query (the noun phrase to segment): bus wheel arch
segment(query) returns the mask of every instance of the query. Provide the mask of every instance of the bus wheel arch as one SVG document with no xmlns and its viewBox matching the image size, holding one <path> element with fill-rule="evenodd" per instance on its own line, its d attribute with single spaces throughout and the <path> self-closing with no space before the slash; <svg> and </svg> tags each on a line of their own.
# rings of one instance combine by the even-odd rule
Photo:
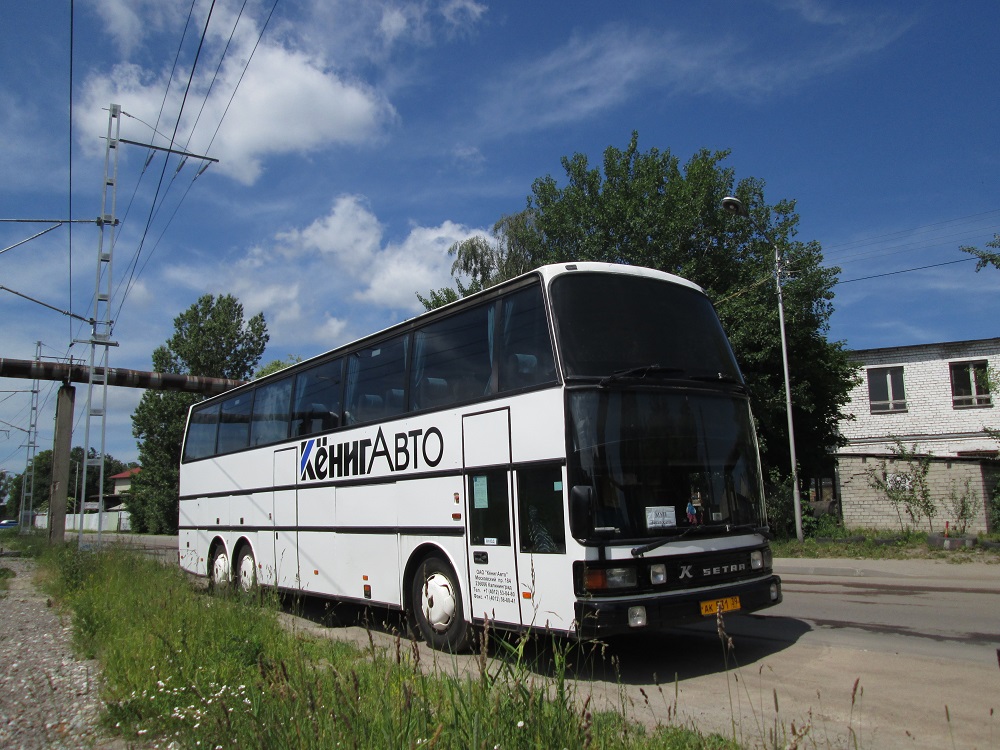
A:
<svg viewBox="0 0 1000 750">
<path fill-rule="evenodd" d="M 211 544 L 209 553 L 207 570 L 210 588 L 225 588 L 232 580 L 232 563 L 224 542 L 221 538 L 216 538 Z"/>
<path fill-rule="evenodd" d="M 428 552 L 419 558 L 409 579 L 410 611 L 418 633 L 429 645 L 438 650 L 456 653 L 466 650 L 469 644 L 471 627 L 465 618 L 465 608 L 460 581 L 453 566 L 444 554 L 436 550 Z"/>
</svg>

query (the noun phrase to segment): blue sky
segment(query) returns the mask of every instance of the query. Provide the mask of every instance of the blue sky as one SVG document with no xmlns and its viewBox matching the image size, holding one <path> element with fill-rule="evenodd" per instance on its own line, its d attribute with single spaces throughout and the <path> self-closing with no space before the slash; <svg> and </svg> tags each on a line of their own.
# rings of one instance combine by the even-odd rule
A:
<svg viewBox="0 0 1000 750">
<path fill-rule="evenodd" d="M 415 293 L 449 284 L 448 246 L 523 208 L 533 179 L 549 174 L 562 181 L 561 157 L 581 151 L 596 165 L 607 145 L 624 147 L 636 129 L 641 149 L 669 149 L 683 161 L 700 148 L 733 150 L 727 165 L 765 181 L 768 202 L 795 198 L 801 219 L 799 240 L 820 242 L 828 264 L 842 267 L 829 337 L 861 348 L 997 337 L 1000 272 L 963 261 L 960 245 L 985 245 L 1000 229 L 1000 105 L 996 43 L 1000 6 L 993 2 L 933 2 L 785 0 L 734 2 L 542 2 L 317 0 L 249 0 L 236 24 L 242 0 L 216 0 L 179 125 L 176 121 L 211 1 L 196 0 L 185 36 L 190 0 L 76 0 L 72 42 L 72 140 L 70 136 L 70 2 L 15 0 L 5 5 L 0 34 L 0 219 L 67 218 L 72 151 L 72 217 L 91 218 L 99 213 L 108 104 L 122 105 L 122 138 L 164 146 L 177 125 L 177 144 L 220 160 L 194 181 L 196 166 L 168 161 L 155 212 L 150 210 L 165 161 L 159 153 L 144 172 L 145 149 L 121 147 L 116 214 L 124 220 L 114 249 L 115 329 L 111 366 L 148 370 L 152 350 L 172 334 L 172 319 L 204 293 L 237 295 L 250 314 L 263 310 L 272 336 L 266 358 L 307 357 L 421 312 Z M 93 224 L 58 229 L 0 254 L 0 285 L 87 317 L 93 304 L 98 234 Z M 78 322 L 7 292 L 0 292 L 0 357 L 31 360 L 38 340 L 44 357 L 87 356 Z M 30 395 L 2 392 L 0 401 L 0 469 L 23 470 Z M 129 420 L 140 393 L 111 389 L 106 450 L 124 461 L 137 457 Z M 41 383 L 38 450 L 51 448 L 54 388 Z M 0 251 L 49 226 L 2 223 Z M 7 380 L 0 390 L 28 389 L 31 381 Z"/>
</svg>

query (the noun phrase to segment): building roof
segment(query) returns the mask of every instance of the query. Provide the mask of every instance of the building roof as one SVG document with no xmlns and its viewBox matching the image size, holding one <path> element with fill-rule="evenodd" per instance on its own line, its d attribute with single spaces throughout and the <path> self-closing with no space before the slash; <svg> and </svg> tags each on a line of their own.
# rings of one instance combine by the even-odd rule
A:
<svg viewBox="0 0 1000 750">
<path fill-rule="evenodd" d="M 114 475 L 110 477 L 110 480 L 131 478 L 141 471 L 141 467 L 134 467 L 127 470 L 118 474 Z"/>
<path fill-rule="evenodd" d="M 912 354 L 923 352 L 941 352 L 947 357 L 951 352 L 964 350 L 979 346 L 983 346 L 1000 349 L 1000 338 L 988 338 L 984 339 L 967 340 L 950 342 L 943 342 L 864 349 L 856 349 L 848 350 L 848 354 L 854 359 L 858 360 L 874 354 L 886 354 L 893 352 Z"/>
</svg>

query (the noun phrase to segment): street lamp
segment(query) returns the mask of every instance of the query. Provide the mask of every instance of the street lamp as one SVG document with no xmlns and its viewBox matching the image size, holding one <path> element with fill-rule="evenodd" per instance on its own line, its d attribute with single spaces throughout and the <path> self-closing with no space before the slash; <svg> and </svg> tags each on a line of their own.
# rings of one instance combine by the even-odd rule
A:
<svg viewBox="0 0 1000 750">
<path fill-rule="evenodd" d="M 764 229 L 757 225 L 742 202 L 735 197 L 727 196 L 722 201 L 722 207 L 727 213 L 747 218 L 759 234 L 772 245 L 775 255 L 775 276 L 777 292 L 782 356 L 788 428 L 788 432 L 793 488 L 793 502 L 797 540 L 804 541 L 802 523 L 802 515 L 792 412 L 792 403 L 790 385 L 781 278 L 782 258 L 778 246 Z"/>
</svg>

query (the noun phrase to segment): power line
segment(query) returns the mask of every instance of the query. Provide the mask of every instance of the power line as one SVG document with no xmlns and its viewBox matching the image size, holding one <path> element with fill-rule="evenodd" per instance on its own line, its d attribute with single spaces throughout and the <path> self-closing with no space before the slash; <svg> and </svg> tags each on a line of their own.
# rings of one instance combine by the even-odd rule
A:
<svg viewBox="0 0 1000 750">
<path fill-rule="evenodd" d="M 212 0 L 205 22 L 186 85 L 175 121 L 169 144 L 172 150 L 174 146 L 184 110 L 207 34 L 216 0 Z M 136 265 L 144 243 L 149 231 L 151 221 L 159 210 L 156 202 L 163 180 L 168 160 L 165 159 L 157 189 L 146 225 L 136 255 Z M 118 316 L 132 288 L 135 275 L 135 265 L 133 265 L 133 271 L 126 285 L 119 305 Z M 177 175 L 176 171 L 170 183 L 172 184 Z M 155 245 L 149 255 L 155 250 Z"/>
<path fill-rule="evenodd" d="M 141 250 L 149 231 L 149 225 L 152 219 L 155 214 L 151 214 L 141 240 L 139 248 L 133 257 L 133 261 L 129 264 L 132 269 L 121 300 L 116 318 L 120 317 L 121 310 L 130 291 L 134 283 L 144 270 L 173 220 L 187 195 L 194 181 L 201 173 L 202 170 L 195 175 L 184 194 L 179 201 L 156 242 L 153 247 L 140 267 L 138 261 Z M 238 91 L 253 58 L 256 52 L 278 4 L 278 0 L 274 0 L 269 13 L 263 24 L 253 47 L 244 65 L 239 78 L 233 89 L 226 107 L 206 148 L 204 153 L 208 154 L 217 136 L 226 117 L 237 92 Z M 216 70 L 216 77 L 229 47 L 228 41 Z M 187 143 L 189 143 L 194 133 L 194 126 L 188 137 Z M 202 43 L 207 32 L 207 25 L 207 21 L 202 37 Z M 235 32 L 236 26 L 235 24 L 230 36 L 230 42 Z M 172 185 L 177 173 L 177 171 L 172 179 L 170 185 Z M 195 124 L 200 120 L 200 111 Z M 178 115 L 177 122 L 179 125 L 180 119 L 180 113 Z M 166 168 L 166 161 L 164 162 L 163 172 Z M 192 67 L 191 75 L 193 78 L 194 70 Z M 213 76 L 212 85 L 214 85 L 215 78 Z M 176 135 L 177 129 L 176 124 L 174 134 Z M 163 174 L 161 171 L 161 185 Z M 156 207 L 157 214 L 160 207 Z M 156 192 L 159 193 L 159 184 Z M 203 101 L 202 109 L 205 107 Z M 237 18 L 237 25 L 240 18 Z M 190 88 L 190 78 L 188 86 Z M 173 143 L 173 137 L 170 142 Z M 154 195 L 154 204 L 156 199 Z M 206 102 L 208 94 L 206 94 Z"/>
<path fill-rule="evenodd" d="M 913 271 L 924 270 L 943 266 L 973 261 L 977 258 L 966 258 L 918 267 L 889 272 L 852 279 L 839 281 L 836 284 L 843 284 L 889 276 Z"/>
<path fill-rule="evenodd" d="M 996 214 L 1000 214 L 1000 208 L 987 211 L 934 223 L 917 227 L 913 229 L 901 230 L 880 235 L 871 236 L 827 246 L 826 249 L 833 250 L 844 248 L 850 248 L 854 246 L 864 246 L 868 244 L 873 244 L 880 240 L 884 239 L 921 231 L 958 222 L 962 222 Z"/>
</svg>

